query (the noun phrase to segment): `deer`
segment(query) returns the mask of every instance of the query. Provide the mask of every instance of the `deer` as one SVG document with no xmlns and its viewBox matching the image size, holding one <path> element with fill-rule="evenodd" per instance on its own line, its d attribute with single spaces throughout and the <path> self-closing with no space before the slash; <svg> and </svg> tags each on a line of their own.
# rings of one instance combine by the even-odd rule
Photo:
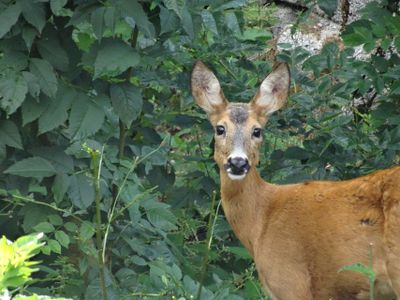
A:
<svg viewBox="0 0 400 300">
<path fill-rule="evenodd" d="M 260 282 L 267 293 L 275 300 L 327 300 L 370 299 L 370 284 L 367 277 L 355 271 L 339 271 L 343 267 L 359 263 L 371 266 L 376 276 L 373 284 L 375 300 L 400 298 L 400 167 L 394 167 L 350 180 L 338 181 L 307 181 L 299 183 L 279 185 L 266 182 L 261 177 L 256 167 L 259 163 L 259 149 L 263 139 L 262 130 L 270 115 L 286 105 L 290 83 L 290 72 L 287 63 L 277 63 L 271 72 L 262 82 L 256 94 L 250 102 L 230 102 L 226 99 L 216 76 L 202 61 L 196 61 L 191 76 L 191 89 L 194 100 L 206 113 L 214 131 L 214 159 L 219 168 L 221 201 L 225 216 L 234 233 L 253 258 Z"/>
</svg>

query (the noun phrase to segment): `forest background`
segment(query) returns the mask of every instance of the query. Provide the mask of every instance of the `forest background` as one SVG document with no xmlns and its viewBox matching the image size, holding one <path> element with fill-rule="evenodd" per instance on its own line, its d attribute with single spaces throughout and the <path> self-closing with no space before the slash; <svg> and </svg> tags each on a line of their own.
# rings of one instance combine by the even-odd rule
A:
<svg viewBox="0 0 400 300">
<path fill-rule="evenodd" d="M 272 28 L 278 21 L 273 14 L 275 4 L 262 5 L 257 1 L 233 0 L 150 0 L 146 1 L 128 0 L 81 1 L 77 0 L 0 0 L 0 233 L 13 242 L 23 235 L 13 246 L 1 239 L 0 292 L 15 295 L 21 293 L 38 300 L 36 294 L 81 299 L 268 299 L 261 289 L 251 258 L 232 233 L 219 206 L 218 172 L 212 160 L 213 131 L 204 114 L 194 105 L 189 86 L 191 68 L 196 60 L 201 59 L 216 71 L 228 99 L 248 102 L 274 63 L 257 54 L 274 50 Z M 291 94 L 286 108 L 272 116 L 264 133 L 260 171 L 264 179 L 274 183 L 288 183 L 311 179 L 343 180 L 397 164 L 400 160 L 400 22 L 398 1 L 383 0 L 367 4 L 360 13 L 360 19 L 343 27 L 341 41 L 326 42 L 320 53 L 313 54 L 300 47 L 283 44 L 275 58 L 290 65 L 292 80 Z M 291 32 L 306 25 L 311 11 L 318 5 L 329 18 L 340 5 L 336 0 L 305 1 Z M 20 247 L 25 254 L 11 270 L 4 263 L 4 251 Z M 362 61 L 354 58 L 354 46 L 361 46 L 368 55 Z M 33 275 L 25 259 L 34 254 L 37 262 Z"/>
</svg>

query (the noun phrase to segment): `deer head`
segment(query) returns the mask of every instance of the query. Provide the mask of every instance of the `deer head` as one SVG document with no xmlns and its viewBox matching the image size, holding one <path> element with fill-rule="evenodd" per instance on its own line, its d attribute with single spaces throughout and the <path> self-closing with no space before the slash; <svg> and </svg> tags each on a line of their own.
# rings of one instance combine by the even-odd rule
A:
<svg viewBox="0 0 400 300">
<path fill-rule="evenodd" d="M 241 180 L 245 178 L 249 170 L 258 164 L 259 160 L 259 148 L 262 141 L 262 128 L 267 121 L 269 115 L 282 107 L 285 103 L 287 98 L 290 81 L 290 73 L 287 65 L 282 63 L 278 64 L 270 74 L 263 80 L 259 89 L 254 98 L 248 103 L 231 103 L 225 98 L 219 82 L 211 70 L 200 61 L 195 64 L 192 74 L 191 83 L 193 96 L 197 104 L 206 112 L 211 123 L 215 130 L 215 145 L 214 158 L 220 169 L 225 171 L 231 180 Z"/>
</svg>

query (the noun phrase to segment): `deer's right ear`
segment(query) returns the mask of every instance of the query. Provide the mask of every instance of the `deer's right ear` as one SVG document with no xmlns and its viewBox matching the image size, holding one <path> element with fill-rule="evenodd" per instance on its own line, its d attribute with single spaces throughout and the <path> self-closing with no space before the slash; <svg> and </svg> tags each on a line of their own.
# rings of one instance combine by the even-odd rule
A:
<svg viewBox="0 0 400 300">
<path fill-rule="evenodd" d="M 201 61 L 197 61 L 192 72 L 191 78 L 191 82 L 192 94 L 197 104 L 209 115 L 225 109 L 228 103 L 223 94 L 220 84 L 218 80 L 211 70 L 203 63 Z"/>
</svg>

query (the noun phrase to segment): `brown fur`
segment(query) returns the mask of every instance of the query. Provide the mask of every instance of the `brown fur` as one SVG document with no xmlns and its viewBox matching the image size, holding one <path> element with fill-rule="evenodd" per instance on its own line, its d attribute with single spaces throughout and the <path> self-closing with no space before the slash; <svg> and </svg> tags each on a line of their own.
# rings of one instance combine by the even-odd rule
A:
<svg viewBox="0 0 400 300">
<path fill-rule="evenodd" d="M 259 147 L 262 139 L 252 139 L 251 134 L 254 127 L 262 126 L 266 122 L 268 114 L 283 106 L 286 100 L 289 77 L 287 67 L 280 65 L 265 79 L 271 88 L 263 91 L 261 87 L 255 98 L 247 105 L 248 117 L 242 124 L 235 124 L 229 116 L 231 105 L 223 96 L 215 77 L 203 63 L 197 63 L 192 74 L 192 84 L 193 94 L 198 104 L 206 110 L 213 126 L 222 125 L 226 128 L 226 136 L 215 136 L 215 160 L 220 167 L 222 204 L 226 216 L 236 235 L 251 254 L 255 262 L 261 282 L 274 299 L 287 300 L 331 299 L 335 300 L 352 299 L 369 299 L 369 283 L 366 277 L 353 271 L 338 272 L 340 268 L 356 263 L 368 265 L 371 251 L 373 256 L 373 269 L 376 274 L 375 291 L 377 300 L 400 297 L 400 167 L 379 171 L 363 177 L 345 181 L 312 181 L 290 185 L 273 185 L 262 180 L 255 167 L 259 160 Z M 236 130 L 241 130 L 244 135 L 243 147 L 251 166 L 247 175 L 241 180 L 232 180 L 223 167 L 235 143 L 233 139 Z M 196 82 L 198 77 L 211 79 L 202 81 L 203 90 Z M 207 94 L 209 84 L 214 87 L 212 94 Z M 206 101 L 211 97 L 212 105 Z"/>
</svg>

